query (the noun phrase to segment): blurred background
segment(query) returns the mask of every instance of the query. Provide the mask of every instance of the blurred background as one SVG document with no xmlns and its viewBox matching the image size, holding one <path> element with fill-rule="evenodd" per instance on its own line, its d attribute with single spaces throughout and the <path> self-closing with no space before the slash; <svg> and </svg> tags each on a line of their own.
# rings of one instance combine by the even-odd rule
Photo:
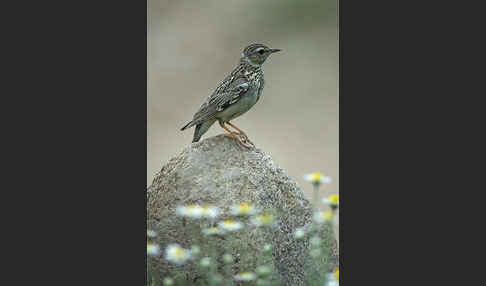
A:
<svg viewBox="0 0 486 286">
<path fill-rule="evenodd" d="M 203 0 L 148 0 L 147 111 L 148 120 L 147 185 L 151 184 L 154 176 L 169 159 L 179 154 L 192 140 L 194 128 L 180 132 L 181 127 L 191 120 L 193 115 L 202 103 L 238 63 L 243 48 L 250 43 L 262 43 L 274 48 L 279 48 L 283 51 L 273 55 L 264 63 L 265 85 L 261 99 L 249 112 L 231 122 L 246 132 L 254 144 L 268 154 L 297 181 L 302 190 L 311 198 L 312 186 L 303 179 L 304 174 L 318 171 L 333 178 L 332 183 L 320 189 L 323 196 L 338 192 L 338 146 L 339 142 L 338 101 L 338 0 L 267 0 L 263 1 Z M 226 132 L 215 123 L 202 139 Z"/>
</svg>

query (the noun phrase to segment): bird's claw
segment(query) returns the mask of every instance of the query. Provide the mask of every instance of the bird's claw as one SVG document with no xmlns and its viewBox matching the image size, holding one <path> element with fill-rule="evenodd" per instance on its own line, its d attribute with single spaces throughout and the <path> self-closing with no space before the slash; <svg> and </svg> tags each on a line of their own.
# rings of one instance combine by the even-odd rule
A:
<svg viewBox="0 0 486 286">
<path fill-rule="evenodd" d="M 243 143 L 241 144 L 245 144 L 245 147 L 250 148 L 254 148 L 255 146 L 255 144 L 249 140 L 240 141 Z"/>
<path fill-rule="evenodd" d="M 247 141 L 251 143 L 248 137 L 245 133 L 241 132 L 238 132 L 238 134 L 244 138 L 246 142 Z"/>
<path fill-rule="evenodd" d="M 249 138 L 244 134 L 238 133 L 240 134 L 237 134 L 239 138 L 237 138 L 238 143 L 242 146 L 246 148 L 250 149 L 255 147 L 255 144 L 249 140 Z"/>
<path fill-rule="evenodd" d="M 250 149 L 255 147 L 255 144 L 249 140 L 247 136 L 244 136 L 240 133 L 235 133 L 231 134 L 225 134 L 226 137 L 234 139 L 238 144 L 239 145 L 245 148 Z"/>
</svg>

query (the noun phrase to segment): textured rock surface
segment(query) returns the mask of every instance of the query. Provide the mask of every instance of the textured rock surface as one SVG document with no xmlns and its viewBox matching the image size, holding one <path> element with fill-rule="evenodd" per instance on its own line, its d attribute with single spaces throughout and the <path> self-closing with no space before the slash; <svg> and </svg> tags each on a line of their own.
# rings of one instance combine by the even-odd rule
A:
<svg viewBox="0 0 486 286">
<path fill-rule="evenodd" d="M 190 145 L 179 155 L 168 162 L 156 176 L 147 192 L 147 227 L 159 232 L 157 240 L 163 250 L 169 243 L 177 243 L 186 248 L 205 239 L 187 231 L 189 222 L 175 215 L 176 206 L 196 203 L 213 205 L 222 209 L 224 213 L 221 217 L 226 219 L 230 205 L 242 202 L 250 202 L 263 209 L 272 209 L 278 212 L 278 225 L 270 229 L 256 228 L 247 223 L 244 229 L 236 233 L 230 238 L 233 244 L 241 246 L 233 249 L 233 255 L 237 258 L 233 266 L 233 272 L 250 271 L 262 263 L 262 250 L 265 243 L 270 242 L 273 246 L 272 258 L 280 279 L 283 285 L 303 285 L 305 270 L 305 261 L 308 254 L 308 240 L 296 241 L 293 236 L 295 228 L 309 226 L 311 219 L 311 205 L 293 179 L 288 176 L 285 171 L 277 166 L 270 157 L 258 148 L 247 150 L 242 148 L 232 139 L 224 135 L 218 135 Z M 190 284 L 197 285 L 201 275 L 191 263 L 177 267 L 168 263 L 161 257 L 150 261 L 158 278 L 174 275 L 174 271 L 182 275 Z M 228 246 L 228 237 L 225 238 L 213 238 L 221 255 Z M 253 259 L 242 261 L 242 253 L 249 253 Z"/>
</svg>

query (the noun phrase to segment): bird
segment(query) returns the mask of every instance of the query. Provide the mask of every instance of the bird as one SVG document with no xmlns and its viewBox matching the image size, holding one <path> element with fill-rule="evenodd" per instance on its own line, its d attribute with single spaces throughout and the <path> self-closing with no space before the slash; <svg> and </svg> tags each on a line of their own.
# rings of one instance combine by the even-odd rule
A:
<svg viewBox="0 0 486 286">
<path fill-rule="evenodd" d="M 263 65 L 269 56 L 274 53 L 281 51 L 281 49 L 270 48 L 264 44 L 254 43 L 244 47 L 238 64 L 231 72 L 206 99 L 194 115 L 192 120 L 182 127 L 181 131 L 196 125 L 192 142 L 198 142 L 203 134 L 217 121 L 222 128 L 226 131 L 240 144 L 245 147 L 250 148 L 253 144 L 249 139 L 245 132 L 238 128 L 230 121 L 242 115 L 252 108 L 258 101 L 261 97 L 264 85 L 264 78 Z M 230 131 L 226 124 L 234 128 L 237 132 Z M 243 137 L 243 141 L 238 137 Z"/>
</svg>

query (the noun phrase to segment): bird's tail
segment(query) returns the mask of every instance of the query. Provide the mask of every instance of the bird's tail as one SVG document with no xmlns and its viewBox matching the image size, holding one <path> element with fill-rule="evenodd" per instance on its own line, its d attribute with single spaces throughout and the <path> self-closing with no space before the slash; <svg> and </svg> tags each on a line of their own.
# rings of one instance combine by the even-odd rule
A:
<svg viewBox="0 0 486 286">
<path fill-rule="evenodd" d="M 190 122 L 185 125 L 185 126 L 181 128 L 181 132 L 182 131 L 188 128 L 193 126 L 193 121 L 190 121 Z"/>
<path fill-rule="evenodd" d="M 198 142 L 203 134 L 207 132 L 207 131 L 216 120 L 217 119 L 211 119 L 196 125 L 195 132 L 194 130 L 193 141 L 191 142 Z"/>
<path fill-rule="evenodd" d="M 193 142 L 198 142 L 200 139 L 202 135 L 201 128 L 203 124 L 198 124 L 195 129 L 192 142 L 195 143 Z"/>
</svg>

